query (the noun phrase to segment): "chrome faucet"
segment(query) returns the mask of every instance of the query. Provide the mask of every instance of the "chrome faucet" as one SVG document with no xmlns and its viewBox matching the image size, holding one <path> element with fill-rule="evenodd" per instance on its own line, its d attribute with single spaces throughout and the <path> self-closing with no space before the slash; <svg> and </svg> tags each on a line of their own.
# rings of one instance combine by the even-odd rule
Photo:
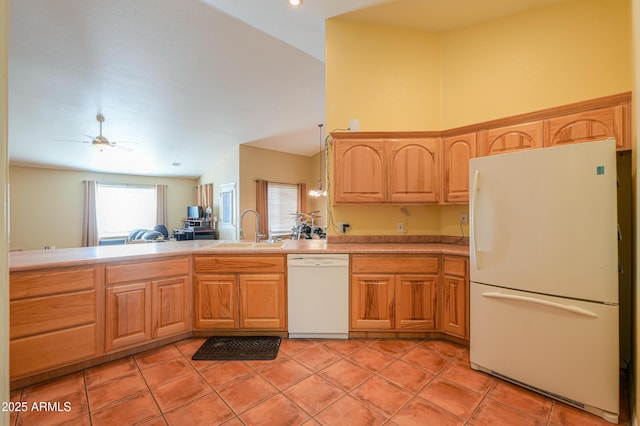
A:
<svg viewBox="0 0 640 426">
<path fill-rule="evenodd" d="M 259 233 L 260 221 L 259 213 L 256 210 L 252 209 L 246 209 L 241 213 L 240 220 L 240 240 L 244 239 L 244 234 L 242 226 L 242 222 L 244 217 L 246 213 L 252 212 L 254 213 L 256 218 L 255 233 L 255 242 L 258 243 L 260 242 L 260 238 L 261 234 Z"/>
</svg>

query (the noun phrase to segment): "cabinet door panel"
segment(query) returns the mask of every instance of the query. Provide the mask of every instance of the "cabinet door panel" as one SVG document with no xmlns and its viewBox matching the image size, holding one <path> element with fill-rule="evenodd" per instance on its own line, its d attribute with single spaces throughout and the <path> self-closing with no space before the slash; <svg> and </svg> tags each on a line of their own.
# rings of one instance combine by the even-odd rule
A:
<svg viewBox="0 0 640 426">
<path fill-rule="evenodd" d="M 460 203 L 469 201 L 469 159 L 476 157 L 476 133 L 469 134 L 446 138 L 443 143 L 443 198 L 445 203 Z"/>
<path fill-rule="evenodd" d="M 150 282 L 136 283 L 106 288 L 106 315 L 105 350 L 108 351 L 143 342 L 151 338 L 151 305 Z"/>
<path fill-rule="evenodd" d="M 386 176 L 385 143 L 381 140 L 357 140 L 341 141 L 336 139 L 334 143 L 334 203 L 360 203 L 364 202 L 379 203 L 384 202 L 386 197 Z"/>
<path fill-rule="evenodd" d="M 190 329 L 190 282 L 188 278 L 180 278 L 152 281 L 152 336 L 155 338 L 164 337 L 177 334 Z"/>
<path fill-rule="evenodd" d="M 528 149 L 543 148 L 543 121 L 533 122 L 492 129 L 480 132 L 479 149 L 479 155 L 483 156 L 492 155 L 516 151 Z"/>
<path fill-rule="evenodd" d="M 444 275 L 443 279 L 444 295 L 443 318 L 443 331 L 450 334 L 463 338 L 467 338 L 467 309 L 468 305 L 467 296 L 467 284 L 464 278 Z"/>
<path fill-rule="evenodd" d="M 623 123 L 624 111 L 622 105 L 614 107 L 599 109 L 555 118 L 545 121 L 545 146 L 552 146 L 603 140 L 607 139 L 611 137 L 616 138 L 616 145 L 619 150 L 625 147 L 625 143 L 623 131 Z"/>
<path fill-rule="evenodd" d="M 390 330 L 394 328 L 394 275 L 375 275 L 353 274 L 351 286 L 351 328 L 358 329 Z"/>
<path fill-rule="evenodd" d="M 196 295 L 195 302 L 196 308 L 195 319 L 195 328 L 216 328 L 231 329 L 239 327 L 238 306 L 238 285 L 236 275 L 205 275 L 196 277 Z"/>
<path fill-rule="evenodd" d="M 436 301 L 438 276 L 420 275 L 398 275 L 396 278 L 396 329 L 424 330 L 433 330 L 436 326 Z"/>
<path fill-rule="evenodd" d="M 440 183 L 439 178 L 440 161 L 439 156 L 439 141 L 436 137 L 431 139 L 414 139 L 390 140 L 391 149 L 389 163 L 389 201 L 399 203 L 414 203 L 435 202 L 439 200 Z"/>
<path fill-rule="evenodd" d="M 240 308 L 241 324 L 242 328 L 253 329 L 282 329 L 286 327 L 284 274 L 256 274 L 254 275 L 240 275 L 239 279 L 240 285 L 240 296 L 241 304 Z"/>
</svg>

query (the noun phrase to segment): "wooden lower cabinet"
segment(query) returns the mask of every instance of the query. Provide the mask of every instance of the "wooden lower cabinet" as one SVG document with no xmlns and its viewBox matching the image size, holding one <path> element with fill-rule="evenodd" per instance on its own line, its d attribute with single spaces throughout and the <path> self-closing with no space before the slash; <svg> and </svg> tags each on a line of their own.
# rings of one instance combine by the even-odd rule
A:
<svg viewBox="0 0 640 426">
<path fill-rule="evenodd" d="M 443 256 L 443 315 L 442 328 L 443 332 L 465 339 L 469 339 L 469 285 L 468 258 L 457 256 Z"/>
<path fill-rule="evenodd" d="M 285 304 L 285 287 L 283 274 L 244 274 L 239 276 L 240 292 L 240 327 L 246 329 L 284 329 L 286 325 Z"/>
<path fill-rule="evenodd" d="M 219 255 L 194 256 L 195 286 L 195 329 L 208 330 L 269 330 L 286 331 L 286 311 L 285 257 L 281 255 L 249 256 Z"/>
<path fill-rule="evenodd" d="M 393 330 L 395 326 L 394 321 L 395 297 L 395 276 L 390 274 L 384 275 L 353 274 L 351 280 L 351 329 Z"/>
<path fill-rule="evenodd" d="M 235 329 L 239 328 L 238 296 L 238 282 L 237 275 L 196 275 L 195 305 L 196 311 L 194 325 L 196 329 Z"/>
<path fill-rule="evenodd" d="M 435 330 L 437 323 L 437 296 L 439 276 L 439 256 L 413 256 L 399 255 L 395 257 L 363 255 L 353 255 L 351 261 L 351 330 L 426 331 Z M 373 273 L 361 273 L 369 270 Z"/>
<path fill-rule="evenodd" d="M 466 340 L 469 338 L 469 285 L 468 258 L 463 256 L 445 255 L 351 255 L 351 296 L 350 327 L 351 331 L 428 332 L 440 332 Z"/>
<path fill-rule="evenodd" d="M 106 352 L 141 343 L 151 339 L 151 282 L 141 282 L 115 286 L 106 288 L 106 314 L 105 347 Z"/>
<path fill-rule="evenodd" d="M 119 263 L 106 266 L 105 311 L 105 351 L 109 352 L 135 346 L 154 339 L 169 337 L 191 330 L 191 281 L 189 256 L 179 256 L 151 261 Z"/>
<path fill-rule="evenodd" d="M 187 277 L 177 277 L 168 279 L 152 281 L 152 308 L 151 312 L 152 328 L 152 338 L 160 338 L 175 335 L 191 329 L 191 280 Z"/>
<path fill-rule="evenodd" d="M 104 268 L 98 265 L 83 267 L 71 267 L 44 269 L 33 271 L 11 272 L 10 277 L 9 295 L 10 319 L 10 375 L 13 380 L 89 359 L 100 355 L 103 351 L 103 300 Z"/>
<path fill-rule="evenodd" d="M 395 276 L 396 311 L 395 316 L 395 325 L 397 330 L 435 330 L 436 326 L 437 304 L 437 294 L 439 277 L 436 275 L 411 275 L 404 274 Z"/>
</svg>

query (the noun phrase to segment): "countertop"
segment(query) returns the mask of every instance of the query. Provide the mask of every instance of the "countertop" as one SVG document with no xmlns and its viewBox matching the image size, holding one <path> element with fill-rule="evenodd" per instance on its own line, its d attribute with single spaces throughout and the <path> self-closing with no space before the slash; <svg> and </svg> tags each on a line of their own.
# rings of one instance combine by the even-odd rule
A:
<svg viewBox="0 0 640 426">
<path fill-rule="evenodd" d="M 112 262 L 145 260 L 178 255 L 205 254 L 280 254 L 299 253 L 312 254 L 335 253 L 360 254 L 444 254 L 469 256 L 469 248 L 467 244 L 399 242 L 387 243 L 376 242 L 372 243 L 334 243 L 321 240 L 287 240 L 282 247 L 266 248 L 224 248 L 211 249 L 215 245 L 229 243 L 229 241 L 209 240 L 194 240 L 192 241 L 173 241 L 61 249 L 20 251 L 10 253 L 9 263 L 11 272 L 38 269 Z"/>
</svg>

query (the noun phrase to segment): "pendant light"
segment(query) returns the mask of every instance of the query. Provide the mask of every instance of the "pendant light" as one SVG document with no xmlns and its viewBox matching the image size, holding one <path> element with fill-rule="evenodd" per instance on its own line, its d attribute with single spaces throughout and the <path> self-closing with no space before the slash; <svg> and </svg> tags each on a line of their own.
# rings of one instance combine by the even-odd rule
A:
<svg viewBox="0 0 640 426">
<path fill-rule="evenodd" d="M 319 154 L 319 171 L 318 188 L 313 190 L 309 191 L 308 195 L 314 197 L 327 196 L 326 190 L 323 189 L 322 174 L 322 149 L 323 151 L 322 142 L 322 127 L 325 126 L 321 123 L 322 124 L 318 124 L 319 132 L 319 149 L 320 147 Z"/>
<path fill-rule="evenodd" d="M 304 0 L 289 0 L 290 5 L 294 6 L 295 7 L 302 5 L 303 1 Z"/>
</svg>

